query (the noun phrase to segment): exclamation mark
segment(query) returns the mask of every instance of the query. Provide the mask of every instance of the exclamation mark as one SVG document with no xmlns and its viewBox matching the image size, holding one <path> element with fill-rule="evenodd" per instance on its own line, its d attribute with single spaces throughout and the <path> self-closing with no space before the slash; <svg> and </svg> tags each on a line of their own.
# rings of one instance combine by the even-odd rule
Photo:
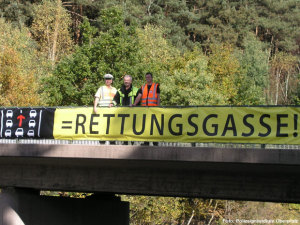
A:
<svg viewBox="0 0 300 225">
<path fill-rule="evenodd" d="M 294 114 L 294 130 L 297 131 L 298 118 L 298 115 L 296 114 Z M 299 133 L 295 132 L 293 134 L 294 137 L 297 137 L 299 135 L 297 134 Z"/>
</svg>

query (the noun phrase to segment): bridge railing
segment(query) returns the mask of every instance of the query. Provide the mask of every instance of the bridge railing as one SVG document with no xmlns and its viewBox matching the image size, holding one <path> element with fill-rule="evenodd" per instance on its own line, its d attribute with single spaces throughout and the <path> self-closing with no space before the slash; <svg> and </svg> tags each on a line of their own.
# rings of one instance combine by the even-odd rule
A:
<svg viewBox="0 0 300 225">
<path fill-rule="evenodd" d="M 247 148 L 270 149 L 300 149 L 300 145 L 288 145 L 280 144 L 282 145 L 274 144 L 266 144 L 240 143 L 242 144 L 234 143 L 192 143 L 170 142 L 158 142 L 157 146 L 160 147 L 204 147 L 227 148 Z M 97 140 L 67 140 L 45 139 L 0 139 L 0 144 L 50 144 L 65 145 L 63 144 L 72 145 L 95 145 L 100 146 L 106 145 L 110 145 L 113 143 L 102 143 Z M 137 146 L 143 146 L 144 142 L 133 141 L 126 143 L 126 145 Z M 112 144 L 117 145 L 125 145 L 125 141 L 116 141 Z M 154 146 L 152 141 L 151 143 L 150 141 L 149 146 Z"/>
</svg>

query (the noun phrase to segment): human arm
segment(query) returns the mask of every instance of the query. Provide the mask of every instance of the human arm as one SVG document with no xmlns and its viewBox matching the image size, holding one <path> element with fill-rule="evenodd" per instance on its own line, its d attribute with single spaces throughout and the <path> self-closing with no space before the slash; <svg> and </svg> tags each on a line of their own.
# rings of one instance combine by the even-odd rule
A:
<svg viewBox="0 0 300 225">
<path fill-rule="evenodd" d="M 160 94 L 157 94 L 157 105 L 160 106 Z"/>
<path fill-rule="evenodd" d="M 135 106 L 139 103 L 142 96 L 142 95 L 143 94 L 139 93 L 135 100 L 134 104 L 131 106 Z"/>
<path fill-rule="evenodd" d="M 118 105 L 120 105 L 120 96 L 119 91 L 117 91 L 115 97 L 114 95 L 113 102 L 116 104 L 111 103 L 110 106 L 111 107 Z"/>
<path fill-rule="evenodd" d="M 97 91 L 95 95 L 94 101 L 94 105 L 93 109 L 94 113 L 97 113 L 97 108 L 101 95 L 101 90 L 100 92 L 101 86 Z"/>
<path fill-rule="evenodd" d="M 157 92 L 157 105 L 160 106 L 160 101 L 161 103 L 160 98 L 160 86 L 158 83 Z"/>
<path fill-rule="evenodd" d="M 93 112 L 96 113 L 97 113 L 97 106 L 99 101 L 99 97 L 95 97 L 94 102 Z"/>
</svg>

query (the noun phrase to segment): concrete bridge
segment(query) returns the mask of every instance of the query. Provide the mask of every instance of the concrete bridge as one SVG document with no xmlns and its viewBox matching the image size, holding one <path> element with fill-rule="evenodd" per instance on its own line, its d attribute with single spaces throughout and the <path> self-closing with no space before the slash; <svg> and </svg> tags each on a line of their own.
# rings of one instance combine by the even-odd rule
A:
<svg viewBox="0 0 300 225">
<path fill-rule="evenodd" d="M 37 196 L 28 198 L 28 190 L 56 190 L 86 192 L 96 192 L 99 196 L 112 196 L 118 194 L 153 195 L 245 200 L 300 203 L 300 150 L 294 149 L 221 148 L 203 147 L 169 147 L 110 145 L 87 145 L 71 144 L 67 145 L 49 144 L 0 144 L 0 185 L 3 189 L 2 196 L 9 196 L 8 199 L 21 199 L 21 195 L 30 202 L 39 201 L 39 209 L 42 204 Z M 109 202 L 116 202 L 115 208 L 119 207 L 125 216 L 118 218 L 124 222 L 116 221 L 110 224 L 128 224 L 128 216 L 125 212 L 129 206 L 112 197 Z M 22 221 L 22 213 L 15 213 Z M 15 207 L 2 200 L 6 206 Z M 47 207 L 52 204 L 48 200 Z M 40 224 L 32 222 L 24 224 Z M 66 218 L 66 224 L 71 223 Z M 91 198 L 91 205 L 95 204 Z M 28 212 L 23 210 L 25 216 Z M 68 204 L 75 206 L 73 202 Z M 29 194 L 34 196 L 33 191 Z"/>
</svg>

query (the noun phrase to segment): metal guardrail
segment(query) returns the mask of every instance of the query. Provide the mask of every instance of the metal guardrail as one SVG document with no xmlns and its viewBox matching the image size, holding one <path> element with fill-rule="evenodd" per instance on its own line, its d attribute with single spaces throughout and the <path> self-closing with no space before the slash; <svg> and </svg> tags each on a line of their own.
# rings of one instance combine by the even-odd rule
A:
<svg viewBox="0 0 300 225">
<path fill-rule="evenodd" d="M 225 143 L 190 143 L 168 142 L 158 142 L 158 147 L 205 147 L 228 148 L 247 148 L 270 149 L 300 149 L 300 145 L 285 145 L 263 144 L 247 144 Z M 63 145 L 67 144 L 74 145 L 109 145 L 112 144 L 107 142 L 105 143 L 101 142 L 97 140 L 66 140 L 44 139 L 0 139 L 0 144 L 52 144 Z M 139 146 L 144 144 L 144 142 L 133 141 L 129 141 L 126 145 L 132 145 Z M 125 145 L 125 141 L 115 141 L 115 145 Z M 153 147 L 153 142 L 150 142 L 149 145 Z"/>
</svg>

